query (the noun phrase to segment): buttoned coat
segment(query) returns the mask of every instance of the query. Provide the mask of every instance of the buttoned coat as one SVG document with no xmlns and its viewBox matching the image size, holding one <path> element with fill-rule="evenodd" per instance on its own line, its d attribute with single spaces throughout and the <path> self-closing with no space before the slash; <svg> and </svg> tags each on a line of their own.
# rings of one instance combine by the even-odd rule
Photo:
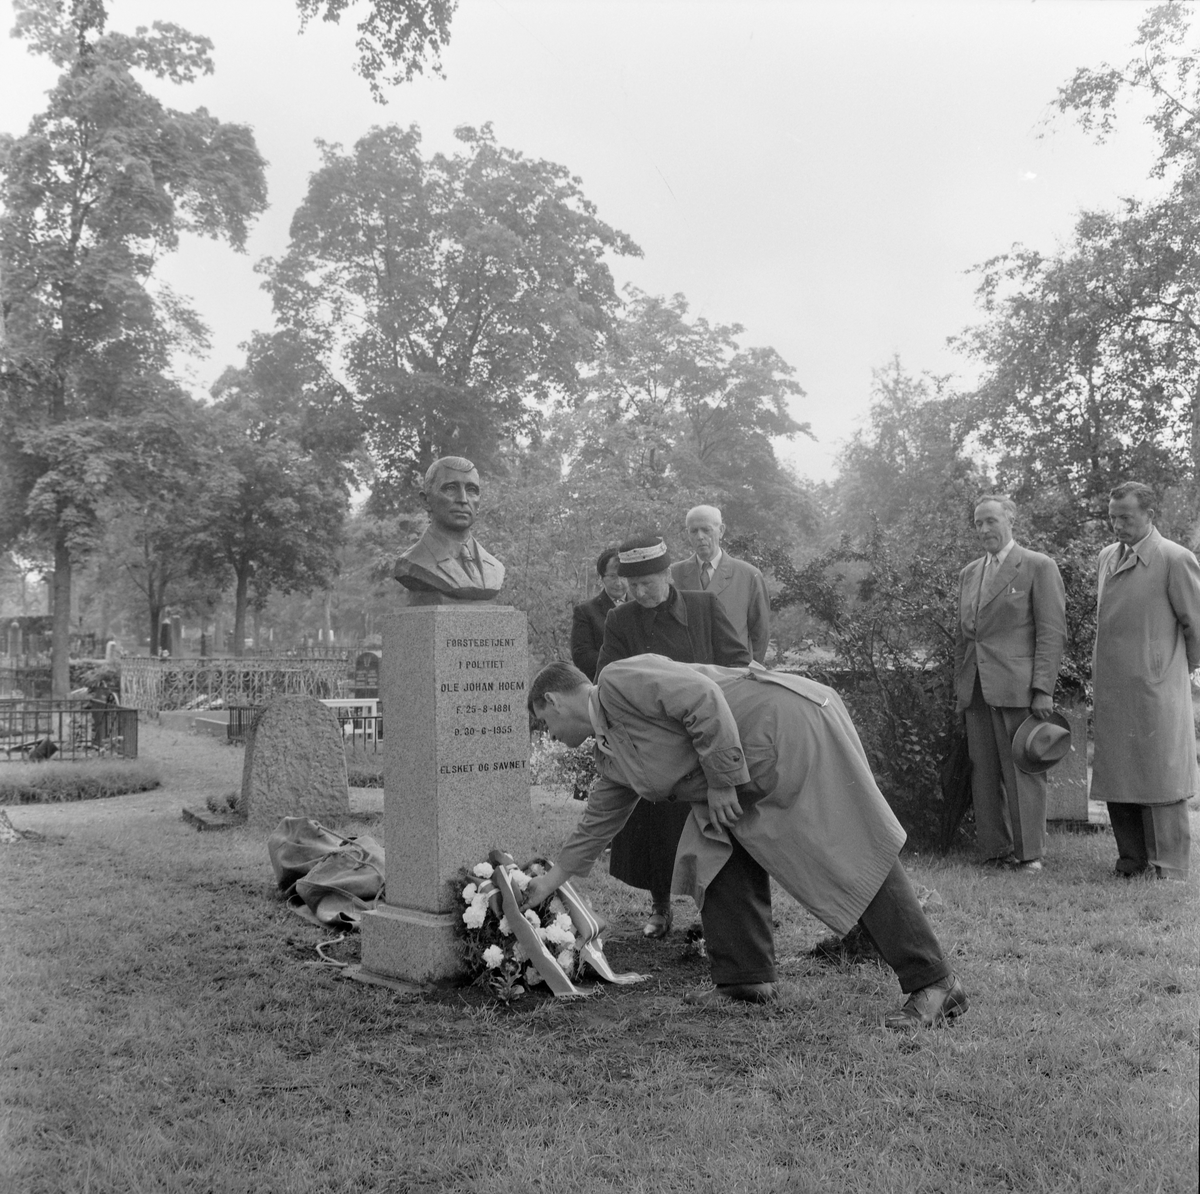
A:
<svg viewBox="0 0 1200 1194">
<path fill-rule="evenodd" d="M 980 590 L 986 555 L 972 562 L 960 571 L 958 601 L 959 614 L 956 641 L 956 710 L 963 713 L 970 704 L 977 674 L 985 702 L 993 707 L 1029 708 L 1035 689 L 1053 696 L 1066 638 L 1065 591 L 1057 565 L 1050 557 L 1014 543 L 984 593 Z"/>
<path fill-rule="evenodd" d="M 1153 530 L 1111 575 L 1121 544 L 1111 544 L 1101 551 L 1098 561 L 1098 613 L 1093 665 L 1095 747 L 1091 791 L 1092 799 L 1150 805 L 1175 803 L 1198 793 L 1196 743 L 1189 673 L 1200 665 L 1200 569 L 1195 554 Z"/>
<path fill-rule="evenodd" d="M 680 590 L 702 590 L 717 597 L 742 641 L 746 643 L 755 661 L 763 663 L 768 649 L 770 634 L 770 605 L 764 578 L 757 568 L 723 551 L 707 590 L 701 588 L 701 562 L 697 556 L 671 565 L 670 570 L 673 583 Z"/>
<path fill-rule="evenodd" d="M 608 614 L 617 605 L 603 588 L 599 594 L 585 602 L 573 606 L 572 626 L 569 643 L 572 662 L 591 679 L 595 677 L 600 650 L 603 643 L 605 622 Z"/>
<path fill-rule="evenodd" d="M 640 800 L 687 800 L 691 811 L 678 851 L 672 891 L 693 897 L 702 908 L 705 890 L 732 853 L 729 834 L 709 818 L 707 787 L 737 787 L 744 812 L 732 831 L 744 848 L 793 896 L 834 931 L 843 935 L 855 924 L 896 861 L 906 836 L 876 785 L 858 736 L 838 693 L 811 680 L 756 668 L 729 668 L 681 664 L 656 655 L 645 655 L 612 663 L 602 671 L 593 699 L 606 751 L 596 748 L 597 777 L 580 821 L 556 859 L 571 874 L 585 874 Z"/>
<path fill-rule="evenodd" d="M 750 663 L 750 652 L 744 640 L 740 638 L 716 597 L 709 592 L 671 589 L 668 598 L 669 602 L 676 594 L 682 600 L 684 621 L 692 649 L 693 659 L 688 662 L 737 666 Z M 634 601 L 627 601 L 611 610 L 606 620 L 604 639 L 597 665 L 597 676 L 612 661 L 646 653 L 653 646 L 645 640 L 643 607 Z"/>
</svg>

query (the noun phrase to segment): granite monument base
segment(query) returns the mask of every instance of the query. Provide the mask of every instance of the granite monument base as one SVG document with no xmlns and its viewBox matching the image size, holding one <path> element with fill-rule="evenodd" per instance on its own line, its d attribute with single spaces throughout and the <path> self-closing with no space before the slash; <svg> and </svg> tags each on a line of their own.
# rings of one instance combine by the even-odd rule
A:
<svg viewBox="0 0 1200 1194">
<path fill-rule="evenodd" d="M 523 858 L 534 847 L 528 764 L 528 663 L 526 615 L 509 607 L 461 603 L 406 607 L 383 619 L 383 651 L 380 674 L 380 700 L 386 727 L 384 738 L 385 903 L 362 919 L 362 965 L 366 971 L 416 983 L 451 978 L 461 970 L 461 948 L 454 929 L 463 909 L 459 895 L 460 872 L 486 860 L 491 849 L 501 848 Z"/>
<path fill-rule="evenodd" d="M 1073 749 L 1048 772 L 1046 817 L 1047 823 L 1087 823 L 1089 819 L 1087 759 L 1087 709 L 1081 700 L 1062 703 L 1060 709 L 1070 726 Z"/>
</svg>

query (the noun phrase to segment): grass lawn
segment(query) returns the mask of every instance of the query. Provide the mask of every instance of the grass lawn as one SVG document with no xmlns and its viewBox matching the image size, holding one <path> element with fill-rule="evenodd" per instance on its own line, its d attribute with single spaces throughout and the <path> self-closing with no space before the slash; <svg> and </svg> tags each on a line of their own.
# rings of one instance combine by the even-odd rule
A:
<svg viewBox="0 0 1200 1194">
<path fill-rule="evenodd" d="M 607 951 L 615 967 L 650 974 L 643 986 L 599 990 L 582 1003 L 531 995 L 508 1008 L 488 1004 L 476 988 L 416 997 L 354 983 L 313 962 L 324 933 L 283 910 L 273 893 L 264 835 L 246 829 L 197 835 L 166 793 L 101 802 L 126 814 L 109 816 L 97 803 L 11 808 L 13 823 L 46 836 L 0 850 L 0 1190 L 14 1194 L 135 1191 L 243 1192 L 590 1192 L 719 1194 L 856 1191 L 1180 1192 L 1197 1190 L 1198 876 L 1185 885 L 1110 878 L 1114 851 L 1108 834 L 1053 834 L 1043 874 L 985 873 L 961 859 L 906 858 L 914 879 L 942 895 L 933 921 L 970 991 L 971 1011 L 952 1028 L 908 1038 L 882 1030 L 879 1017 L 901 1001 L 892 974 L 874 963 L 817 962 L 807 952 L 827 931 L 782 894 L 776 906 L 784 997 L 778 1008 L 685 1009 L 678 996 L 706 979 L 706 964 L 682 946 L 691 906 L 677 900 L 675 933 L 660 945 L 641 939 L 642 898 L 598 873 L 581 885 L 612 924 Z M 561 839 L 578 806 L 541 812 L 549 850 Z M 343 960 L 357 959 L 357 938 L 332 949 Z M 382 818 L 368 813 L 360 827 L 382 837 Z"/>
</svg>

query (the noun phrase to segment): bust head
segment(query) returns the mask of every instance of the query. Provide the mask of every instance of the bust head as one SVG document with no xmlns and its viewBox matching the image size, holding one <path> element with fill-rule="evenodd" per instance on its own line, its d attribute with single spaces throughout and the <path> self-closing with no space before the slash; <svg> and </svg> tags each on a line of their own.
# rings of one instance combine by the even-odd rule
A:
<svg viewBox="0 0 1200 1194">
<path fill-rule="evenodd" d="M 446 536 L 457 539 L 466 539 L 476 519 L 481 496 L 480 477 L 472 461 L 463 457 L 449 456 L 436 459 L 426 472 L 420 496 L 430 517 L 431 524 Z"/>
</svg>

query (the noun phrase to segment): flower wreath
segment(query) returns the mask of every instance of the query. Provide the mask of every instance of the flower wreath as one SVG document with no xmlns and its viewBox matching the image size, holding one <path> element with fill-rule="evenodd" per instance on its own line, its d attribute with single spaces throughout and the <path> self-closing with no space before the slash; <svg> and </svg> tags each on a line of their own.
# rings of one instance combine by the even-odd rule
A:
<svg viewBox="0 0 1200 1194">
<path fill-rule="evenodd" d="M 580 997 L 588 993 L 574 985 L 588 968 L 607 981 L 623 985 L 641 981 L 646 977 L 635 973 L 615 974 L 604 955 L 602 933 L 605 926 L 569 881 L 538 908 L 522 908 L 520 898 L 533 878 L 551 869 L 546 859 L 536 859 L 519 869 L 508 854 L 492 850 L 487 861 L 461 873 L 460 897 L 465 906 L 460 921 L 468 973 L 476 983 L 487 986 L 501 1000 L 508 1001 L 523 996 L 528 988 L 545 983 L 558 998 Z"/>
</svg>

